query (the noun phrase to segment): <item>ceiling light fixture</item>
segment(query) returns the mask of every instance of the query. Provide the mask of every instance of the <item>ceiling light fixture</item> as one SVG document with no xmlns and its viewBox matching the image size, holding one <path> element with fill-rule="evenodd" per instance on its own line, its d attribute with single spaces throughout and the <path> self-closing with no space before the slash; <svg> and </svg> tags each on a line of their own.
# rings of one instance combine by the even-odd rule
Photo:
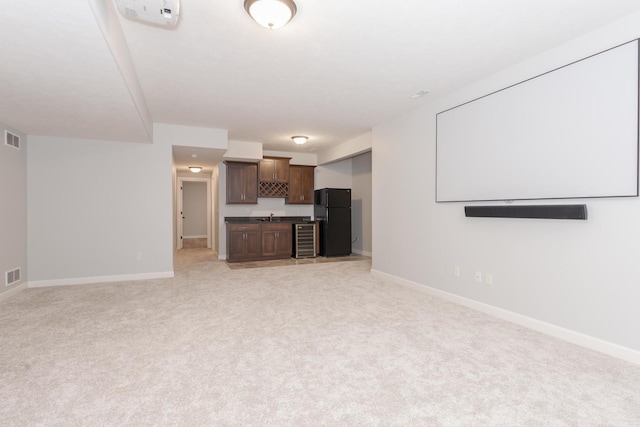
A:
<svg viewBox="0 0 640 427">
<path fill-rule="evenodd" d="M 244 0 L 244 7 L 248 14 L 260 25 L 273 30 L 282 27 L 290 21 L 296 15 L 297 8 L 293 0 Z"/>
<path fill-rule="evenodd" d="M 301 145 L 305 143 L 308 139 L 308 137 L 306 136 L 293 136 L 292 139 L 296 144 Z"/>
<path fill-rule="evenodd" d="M 190 166 L 189 169 L 192 173 L 199 173 L 202 169 L 202 167 L 196 166 Z"/>
</svg>

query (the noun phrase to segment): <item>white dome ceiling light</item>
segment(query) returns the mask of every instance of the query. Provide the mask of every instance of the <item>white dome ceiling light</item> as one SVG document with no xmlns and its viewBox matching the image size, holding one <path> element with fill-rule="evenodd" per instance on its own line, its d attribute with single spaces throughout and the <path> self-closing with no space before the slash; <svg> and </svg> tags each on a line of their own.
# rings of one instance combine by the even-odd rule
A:
<svg viewBox="0 0 640 427">
<path fill-rule="evenodd" d="M 282 27 L 290 21 L 296 15 L 297 8 L 293 0 L 244 0 L 244 7 L 248 14 L 259 24 L 264 27 L 271 29 L 277 29 Z"/>
<path fill-rule="evenodd" d="M 308 138 L 307 136 L 291 136 L 292 139 L 296 144 L 301 145 L 307 142 Z"/>
</svg>

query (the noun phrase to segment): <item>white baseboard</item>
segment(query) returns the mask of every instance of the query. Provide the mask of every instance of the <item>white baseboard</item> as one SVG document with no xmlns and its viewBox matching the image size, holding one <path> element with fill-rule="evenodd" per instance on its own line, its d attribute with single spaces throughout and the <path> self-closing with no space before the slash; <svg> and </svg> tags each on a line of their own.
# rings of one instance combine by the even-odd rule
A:
<svg viewBox="0 0 640 427">
<path fill-rule="evenodd" d="M 366 251 L 354 249 L 352 249 L 352 252 L 359 255 L 365 256 L 372 257 L 372 253 L 370 251 Z"/>
<path fill-rule="evenodd" d="M 168 272 L 160 272 L 148 273 L 132 274 L 88 277 L 61 279 L 47 280 L 33 281 L 29 281 L 28 286 L 30 288 L 61 286 L 88 284 L 113 282 L 147 280 L 151 279 L 172 278 L 175 276 L 173 270 Z"/>
<path fill-rule="evenodd" d="M 614 357 L 640 365 L 640 351 L 622 346 L 571 330 L 500 308 L 427 286 L 376 270 L 371 270 L 371 273 L 382 278 L 388 279 L 396 283 L 473 309 L 525 327 L 569 342 Z"/>
<path fill-rule="evenodd" d="M 12 287 L 5 291 L 1 293 L 0 294 L 0 302 L 10 298 L 28 287 L 28 282 L 24 282 L 16 286 Z"/>
</svg>

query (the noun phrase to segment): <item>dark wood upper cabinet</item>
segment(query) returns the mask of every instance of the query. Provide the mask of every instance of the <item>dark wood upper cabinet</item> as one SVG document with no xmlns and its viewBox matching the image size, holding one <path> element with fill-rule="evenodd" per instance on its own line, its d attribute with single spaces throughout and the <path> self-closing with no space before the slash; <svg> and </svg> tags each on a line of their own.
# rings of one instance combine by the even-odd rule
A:
<svg viewBox="0 0 640 427">
<path fill-rule="evenodd" d="M 289 194 L 287 200 L 287 204 L 313 204 L 314 188 L 314 172 L 315 166 L 311 166 L 291 165 L 289 168 Z"/>
<path fill-rule="evenodd" d="M 264 182 L 280 182 L 285 183 L 289 181 L 289 158 L 275 158 L 266 157 L 259 162 L 259 181 Z"/>
<path fill-rule="evenodd" d="M 227 204 L 257 204 L 258 190 L 258 165 L 255 163 L 233 162 L 225 162 L 227 169 L 227 185 L 226 200 Z"/>
<path fill-rule="evenodd" d="M 259 188 L 258 197 L 281 198 L 287 198 L 289 193 L 289 158 L 285 158 L 265 157 L 259 163 Z"/>
<path fill-rule="evenodd" d="M 315 166 L 289 165 L 289 158 L 266 158 L 257 163 L 237 162 L 227 161 L 227 189 L 226 200 L 227 204 L 258 204 L 258 197 L 285 198 L 287 204 L 313 204 L 314 188 L 314 172 Z"/>
</svg>

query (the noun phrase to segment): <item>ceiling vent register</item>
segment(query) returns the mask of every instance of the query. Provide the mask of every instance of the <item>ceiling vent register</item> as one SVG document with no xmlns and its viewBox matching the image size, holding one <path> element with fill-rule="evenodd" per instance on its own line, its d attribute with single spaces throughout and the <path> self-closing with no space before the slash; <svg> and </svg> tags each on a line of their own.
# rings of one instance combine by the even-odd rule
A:
<svg viewBox="0 0 640 427">
<path fill-rule="evenodd" d="M 20 149 L 20 137 L 17 135 L 5 130 L 5 145 L 7 145 L 17 149 Z"/>
</svg>

